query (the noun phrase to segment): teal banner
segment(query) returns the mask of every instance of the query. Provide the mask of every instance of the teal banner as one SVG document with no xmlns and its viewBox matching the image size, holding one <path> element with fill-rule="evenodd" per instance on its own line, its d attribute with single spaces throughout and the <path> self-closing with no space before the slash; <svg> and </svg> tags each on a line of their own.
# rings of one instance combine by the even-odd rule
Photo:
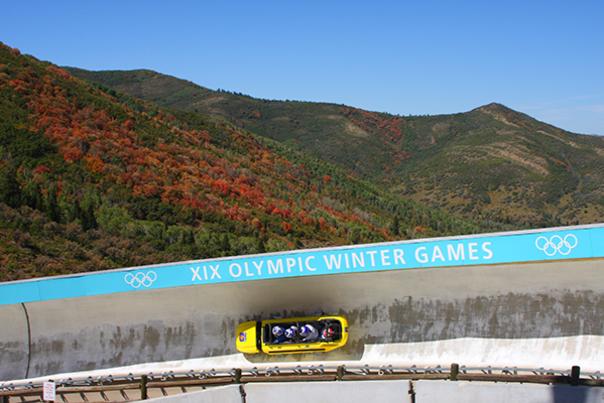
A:
<svg viewBox="0 0 604 403">
<path fill-rule="evenodd" d="M 185 286 L 321 275 L 460 266 L 485 265 L 575 259 L 604 258 L 604 224 L 597 225 L 519 232 L 397 242 L 296 251 L 268 254 L 183 262 L 66 276 L 0 283 L 0 304 L 10 304 L 98 295 Z"/>
</svg>

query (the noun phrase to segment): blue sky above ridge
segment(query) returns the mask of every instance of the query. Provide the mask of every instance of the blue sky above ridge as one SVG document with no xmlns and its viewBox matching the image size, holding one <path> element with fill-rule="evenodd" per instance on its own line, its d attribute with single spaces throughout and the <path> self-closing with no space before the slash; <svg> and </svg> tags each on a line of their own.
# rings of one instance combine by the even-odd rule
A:
<svg viewBox="0 0 604 403">
<path fill-rule="evenodd" d="M 270 99 L 290 99 L 342 103 L 367 109 L 402 114 L 432 114 L 461 112 L 492 102 L 498 102 L 565 129 L 580 133 L 604 135 L 604 21 L 604 2 L 512 1 L 500 3 L 475 1 L 448 2 L 431 0 L 417 3 L 388 1 L 357 2 L 353 1 L 307 2 L 273 1 L 260 2 L 128 1 L 111 0 L 102 2 L 54 1 L 14 2 L 3 7 L 0 40 L 36 57 L 56 63 L 96 70 L 148 68 L 189 80 L 213 89 L 221 88 Z"/>
</svg>

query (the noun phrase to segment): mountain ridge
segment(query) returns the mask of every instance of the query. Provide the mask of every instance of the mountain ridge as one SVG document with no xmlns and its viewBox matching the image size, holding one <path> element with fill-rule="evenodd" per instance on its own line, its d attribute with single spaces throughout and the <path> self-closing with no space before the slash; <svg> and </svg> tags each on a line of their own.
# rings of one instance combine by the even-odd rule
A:
<svg viewBox="0 0 604 403">
<path fill-rule="evenodd" d="M 172 79 L 182 83 L 183 86 L 190 85 L 208 93 L 227 94 L 235 96 L 264 102 L 273 103 L 289 102 L 294 103 L 303 103 L 351 108 L 361 110 L 372 113 L 389 115 L 398 117 L 413 116 L 447 116 L 461 114 L 477 110 L 493 108 L 499 108 L 531 117 L 504 104 L 496 101 L 475 107 L 466 111 L 434 114 L 412 114 L 396 113 L 381 111 L 370 109 L 364 109 L 341 103 L 316 100 L 275 99 L 259 97 L 235 91 L 231 91 L 223 89 L 212 89 L 188 79 L 180 78 L 159 72 L 155 70 L 146 68 L 134 69 L 89 70 L 73 66 L 60 66 L 76 76 L 85 77 L 91 81 L 99 82 L 111 88 L 112 83 L 110 81 L 94 79 L 93 76 L 98 75 L 109 76 L 115 74 L 119 75 L 122 74 L 140 74 L 148 76 L 152 78 L 162 78 Z M 132 91 L 126 91 L 126 93 L 135 96 Z M 136 97 L 145 99 L 144 95 Z M 119 85 L 119 81 L 112 85 Z"/>
<path fill-rule="evenodd" d="M 604 137 L 572 133 L 535 119 L 528 115 L 495 102 L 454 114 L 407 116 L 368 111 L 344 105 L 291 101 L 269 101 L 229 92 L 211 90 L 188 81 L 147 70 L 142 74 L 136 71 L 110 71 L 90 72 L 74 69 L 74 74 L 112 89 L 145 99 L 168 108 L 221 117 L 253 132 L 284 143 L 342 167 L 391 191 L 430 205 L 475 218 L 511 224 L 521 227 L 572 224 L 599 221 L 604 215 L 604 192 L 599 189 L 604 181 Z"/>
</svg>

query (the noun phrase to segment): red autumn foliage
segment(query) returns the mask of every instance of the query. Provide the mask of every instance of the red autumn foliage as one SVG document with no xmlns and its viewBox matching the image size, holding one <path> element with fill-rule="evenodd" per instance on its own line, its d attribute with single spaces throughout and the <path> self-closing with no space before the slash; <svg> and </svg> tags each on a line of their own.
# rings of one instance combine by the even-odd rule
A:
<svg viewBox="0 0 604 403">
<path fill-rule="evenodd" d="M 229 194 L 229 188 L 230 188 L 229 184 L 226 180 L 222 179 L 220 179 L 213 181 L 212 186 L 212 187 L 217 190 L 224 196 L 225 196 Z"/>
<path fill-rule="evenodd" d="M 72 145 L 64 145 L 59 149 L 64 158 L 66 162 L 72 163 L 78 161 L 82 158 L 82 152 L 79 148 Z"/>
<path fill-rule="evenodd" d="M 336 223 L 340 220 L 359 222 L 372 227 L 345 207 L 332 208 L 327 206 L 316 184 L 330 184 L 334 182 L 330 175 L 315 177 L 303 164 L 293 164 L 245 132 L 226 124 L 217 124 L 222 133 L 216 136 L 205 130 L 190 129 L 171 114 L 161 111 L 157 113 L 137 112 L 101 90 L 88 87 L 81 91 L 94 98 L 94 102 L 83 101 L 72 87 L 85 85 L 74 79 L 63 69 L 50 65 L 40 69 L 25 67 L 11 74 L 5 82 L 26 101 L 31 121 L 31 130 L 43 132 L 56 146 L 66 162 L 73 164 L 79 163 L 103 181 L 124 185 L 137 197 L 160 197 L 164 203 L 215 213 L 262 231 L 279 228 L 285 233 L 291 233 L 296 226 L 318 224 L 321 229 L 334 232 L 323 217 L 316 219 L 309 216 L 317 211 Z M 367 123 L 392 126 L 392 138 L 403 136 L 398 128 L 402 122 L 394 120 Z M 48 167 L 40 165 L 33 170 L 34 174 L 39 175 L 50 171 Z M 65 86 L 68 79 L 70 86 Z"/>
<path fill-rule="evenodd" d="M 68 79 L 71 78 L 71 75 L 66 71 L 65 70 L 53 65 L 49 65 L 47 68 L 47 69 L 49 72 L 57 75 L 64 79 Z"/>
<path fill-rule="evenodd" d="M 416 226 L 415 228 L 415 232 L 419 233 L 423 233 L 427 232 L 428 228 L 424 227 L 426 226 Z"/>
<path fill-rule="evenodd" d="M 50 167 L 49 169 L 46 165 L 40 164 L 42 165 L 38 165 L 33 171 L 34 174 L 42 174 L 50 172 Z"/>
<path fill-rule="evenodd" d="M 281 229 L 282 227 L 283 232 L 287 234 L 291 232 L 292 228 L 292 225 L 290 223 L 286 222 L 282 222 L 281 225 Z"/>
</svg>

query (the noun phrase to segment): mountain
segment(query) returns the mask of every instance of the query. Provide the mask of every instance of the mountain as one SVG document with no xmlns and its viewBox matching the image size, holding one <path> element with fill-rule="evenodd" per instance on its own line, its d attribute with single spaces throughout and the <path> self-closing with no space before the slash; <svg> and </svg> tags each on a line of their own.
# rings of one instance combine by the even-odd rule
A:
<svg viewBox="0 0 604 403">
<path fill-rule="evenodd" d="M 165 109 L 149 102 L 93 85 L 48 62 L 43 62 L 0 43 L 0 269 L 0 281 L 181 260 L 274 251 L 287 249 L 390 240 L 426 236 L 477 232 L 485 228 L 445 213 L 393 195 L 338 168 L 267 138 L 258 136 L 227 121 L 194 113 Z"/>
<path fill-rule="evenodd" d="M 480 221 L 498 222 L 518 228 L 597 222 L 604 218 L 604 137 L 573 134 L 496 103 L 486 105 L 464 113 L 430 116 L 398 116 L 334 104 L 256 99 L 242 94 L 207 89 L 190 82 L 147 70 L 121 71 L 88 71 L 70 68 L 74 75 L 120 92 L 149 101 L 170 109 L 220 117 L 257 134 L 276 140 L 343 168 L 388 189 L 392 193 Z"/>
</svg>

